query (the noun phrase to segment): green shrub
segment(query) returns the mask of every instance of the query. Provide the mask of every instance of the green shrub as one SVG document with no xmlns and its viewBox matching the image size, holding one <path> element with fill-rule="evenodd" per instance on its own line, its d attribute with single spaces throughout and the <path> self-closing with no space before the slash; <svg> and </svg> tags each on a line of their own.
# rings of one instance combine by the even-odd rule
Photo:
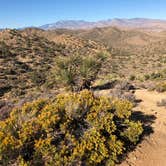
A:
<svg viewBox="0 0 166 166">
<path fill-rule="evenodd" d="M 55 68 L 53 68 L 51 76 L 51 80 L 53 80 L 53 82 L 66 87 L 73 91 L 79 91 L 83 89 L 89 89 L 91 85 L 91 83 L 96 77 L 98 73 L 99 72 L 104 60 L 106 57 L 106 55 L 102 53 L 101 53 L 94 56 L 85 56 L 85 57 L 77 55 L 70 56 L 64 57 L 61 56 L 56 58 L 55 63 Z M 50 83 L 50 79 L 48 79 L 49 81 Z"/>
<path fill-rule="evenodd" d="M 150 79 L 150 75 L 146 74 L 144 76 L 145 80 L 149 80 Z"/>
<path fill-rule="evenodd" d="M 32 103 L 27 103 L 21 108 L 14 109 L 10 114 L 10 117 L 0 122 L 0 165 L 24 165 L 28 166 L 32 165 L 34 166 L 41 165 L 62 165 L 66 166 L 71 165 L 114 165 L 119 155 L 122 154 L 127 146 L 126 142 L 130 141 L 130 144 L 135 144 L 139 139 L 139 137 L 142 133 L 142 126 L 140 122 L 136 122 L 129 120 L 131 114 L 132 104 L 126 101 L 117 100 L 115 101 L 110 98 L 102 97 L 95 97 L 92 92 L 85 90 L 78 93 L 61 94 L 51 101 L 47 100 L 39 100 Z"/>
<path fill-rule="evenodd" d="M 162 74 L 158 72 L 159 73 L 152 73 L 150 77 L 151 77 L 152 81 L 154 79 L 158 79 L 162 77 Z"/>
<path fill-rule="evenodd" d="M 132 81 L 134 81 L 136 78 L 136 76 L 134 75 L 130 75 L 129 79 Z"/>
</svg>

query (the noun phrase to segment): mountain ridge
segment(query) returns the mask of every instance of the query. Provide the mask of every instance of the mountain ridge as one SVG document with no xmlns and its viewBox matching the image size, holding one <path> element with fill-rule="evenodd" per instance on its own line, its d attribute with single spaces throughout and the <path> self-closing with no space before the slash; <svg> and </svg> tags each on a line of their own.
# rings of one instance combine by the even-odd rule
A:
<svg viewBox="0 0 166 166">
<path fill-rule="evenodd" d="M 64 20 L 58 21 L 54 23 L 46 24 L 38 27 L 45 30 L 64 29 L 74 29 L 72 30 L 79 29 L 92 29 L 98 27 L 103 27 L 114 26 L 124 28 L 139 28 L 155 30 L 161 31 L 162 30 L 166 30 L 166 20 L 158 19 L 140 18 L 133 18 L 129 19 L 123 18 L 116 18 L 112 19 L 102 20 L 97 21 L 93 21 L 75 20 Z"/>
</svg>

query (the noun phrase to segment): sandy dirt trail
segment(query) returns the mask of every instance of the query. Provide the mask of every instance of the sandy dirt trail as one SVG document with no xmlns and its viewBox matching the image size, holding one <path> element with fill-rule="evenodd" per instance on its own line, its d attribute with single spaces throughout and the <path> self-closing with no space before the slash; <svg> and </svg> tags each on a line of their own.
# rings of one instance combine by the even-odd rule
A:
<svg viewBox="0 0 166 166">
<path fill-rule="evenodd" d="M 119 166 L 166 166 L 166 108 L 157 106 L 156 103 L 162 99 L 166 98 L 166 93 L 161 93 L 153 92 L 145 90 L 136 90 L 135 94 L 137 99 L 141 99 L 142 101 L 136 108 L 135 106 L 135 111 L 140 111 L 147 115 L 154 115 L 156 118 L 151 126 L 154 132 L 148 136 L 145 137 L 143 141 L 139 144 L 133 152 L 129 153 L 127 159 Z"/>
</svg>

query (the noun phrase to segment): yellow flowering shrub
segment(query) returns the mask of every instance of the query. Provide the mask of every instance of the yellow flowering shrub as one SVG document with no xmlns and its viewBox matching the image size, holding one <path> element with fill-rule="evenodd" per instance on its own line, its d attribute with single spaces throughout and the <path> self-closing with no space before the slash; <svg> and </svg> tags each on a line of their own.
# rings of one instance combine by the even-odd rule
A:
<svg viewBox="0 0 166 166">
<path fill-rule="evenodd" d="M 72 93 L 60 94 L 54 99 L 50 101 L 42 99 L 31 103 L 27 103 L 20 108 L 14 109 L 10 114 L 9 118 L 0 122 L 0 165 L 11 165 L 13 164 L 23 166 L 29 166 L 31 165 L 36 166 L 40 165 L 47 166 L 58 166 L 62 165 L 67 166 L 78 165 L 106 165 L 110 166 L 115 164 L 119 155 L 121 155 L 124 151 L 126 146 L 126 142 L 133 144 L 137 142 L 143 130 L 140 122 L 135 122 L 130 120 L 132 104 L 127 101 L 118 100 L 114 100 L 110 98 L 102 97 L 95 97 L 93 93 L 87 90 L 85 90 L 78 93 Z"/>
</svg>

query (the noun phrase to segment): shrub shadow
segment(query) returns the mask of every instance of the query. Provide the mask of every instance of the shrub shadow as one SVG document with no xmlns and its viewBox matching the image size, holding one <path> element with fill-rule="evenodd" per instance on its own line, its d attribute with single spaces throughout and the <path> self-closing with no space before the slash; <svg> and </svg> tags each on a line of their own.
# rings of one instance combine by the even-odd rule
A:
<svg viewBox="0 0 166 166">
<path fill-rule="evenodd" d="M 103 90 L 115 88 L 116 85 L 119 85 L 119 88 L 122 90 L 135 90 L 136 89 L 133 85 L 128 82 L 121 82 L 117 80 L 113 80 L 115 81 L 108 82 L 104 84 L 96 86 L 91 87 L 91 90 Z"/>
<path fill-rule="evenodd" d="M 131 116 L 131 120 L 138 121 L 140 121 L 143 125 L 144 132 L 143 132 L 142 137 L 143 139 L 146 135 L 147 136 L 153 133 L 153 129 L 151 125 L 153 124 L 156 118 L 156 116 L 154 115 L 147 115 L 140 111 L 134 111 Z"/>
<path fill-rule="evenodd" d="M 103 90 L 110 89 L 114 88 L 114 87 L 117 83 L 116 79 L 115 81 L 105 83 L 105 84 L 100 85 L 92 87 L 90 88 L 93 90 Z"/>
<path fill-rule="evenodd" d="M 127 147 L 127 148 L 125 153 L 119 157 L 119 162 L 116 164 L 119 164 L 123 162 L 127 157 L 129 153 L 135 150 L 136 148 L 145 138 L 146 137 L 152 134 L 154 131 L 152 127 L 152 125 L 154 122 L 156 118 L 156 116 L 154 115 L 149 115 L 142 113 L 144 112 L 138 111 L 133 111 L 133 112 L 130 119 L 134 121 L 140 121 L 142 123 L 144 131 L 143 132 L 138 143 L 134 145 L 129 144 Z M 140 100 L 139 102 L 141 102 Z"/>
</svg>

